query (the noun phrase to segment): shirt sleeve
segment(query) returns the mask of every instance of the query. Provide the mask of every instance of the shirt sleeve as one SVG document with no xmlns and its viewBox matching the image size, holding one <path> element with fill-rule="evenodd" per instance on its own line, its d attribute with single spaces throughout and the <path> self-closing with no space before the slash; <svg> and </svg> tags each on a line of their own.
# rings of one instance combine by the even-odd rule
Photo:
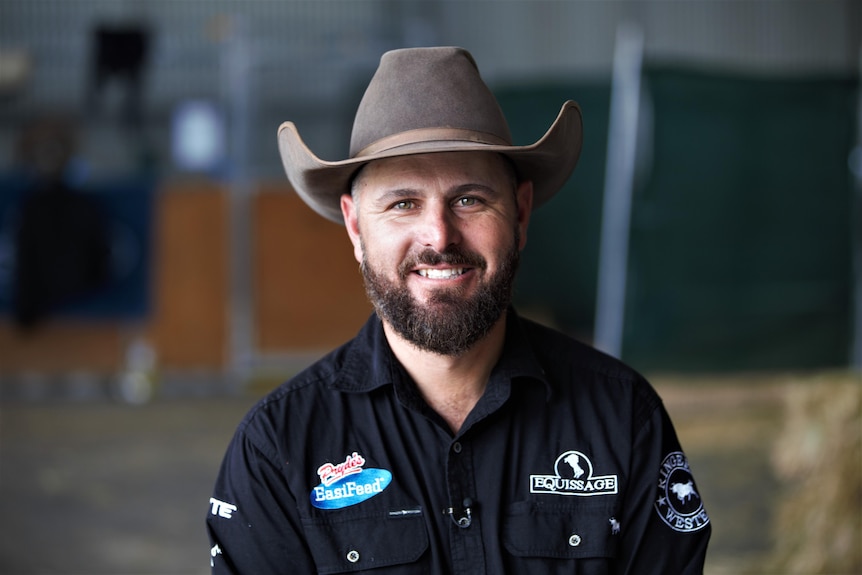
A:
<svg viewBox="0 0 862 575">
<path fill-rule="evenodd" d="M 270 453 L 256 445 L 244 431 L 238 431 L 228 447 L 210 500 L 206 523 L 211 546 L 210 559 L 213 575 L 266 575 L 278 573 L 307 573 L 316 571 L 304 537 L 294 497 L 288 487 L 285 474 L 274 451 Z"/>
<path fill-rule="evenodd" d="M 618 557 L 622 558 L 615 572 L 630 575 L 639 574 L 672 573 L 682 575 L 702 574 L 711 526 L 691 470 L 666 410 L 659 404 L 638 433 L 632 455 L 631 480 L 625 496 L 618 528 L 622 539 Z"/>
</svg>

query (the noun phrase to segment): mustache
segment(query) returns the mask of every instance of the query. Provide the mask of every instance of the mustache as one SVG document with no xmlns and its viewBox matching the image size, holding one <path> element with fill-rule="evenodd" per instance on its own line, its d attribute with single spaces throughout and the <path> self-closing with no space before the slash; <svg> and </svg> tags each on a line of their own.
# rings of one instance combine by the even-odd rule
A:
<svg viewBox="0 0 862 575">
<path fill-rule="evenodd" d="M 419 265 L 424 265 L 433 266 L 444 264 L 453 266 L 470 267 L 485 270 L 487 267 L 487 261 L 481 255 L 464 249 L 458 246 L 452 246 L 441 252 L 428 248 L 416 254 L 408 255 L 400 265 L 398 271 L 401 278 L 406 278 L 413 268 Z"/>
</svg>

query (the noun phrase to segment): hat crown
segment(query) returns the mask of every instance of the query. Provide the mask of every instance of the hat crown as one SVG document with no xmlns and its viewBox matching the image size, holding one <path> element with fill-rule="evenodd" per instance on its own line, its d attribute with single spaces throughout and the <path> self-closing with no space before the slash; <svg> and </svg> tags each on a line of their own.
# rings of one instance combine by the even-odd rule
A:
<svg viewBox="0 0 862 575">
<path fill-rule="evenodd" d="M 359 157 L 371 145 L 379 146 L 381 141 L 413 131 L 438 130 L 438 137 L 447 138 L 445 134 L 456 133 L 473 141 L 510 145 L 512 140 L 508 125 L 496 99 L 482 79 L 472 56 L 465 49 L 454 47 L 398 49 L 385 53 L 359 105 L 354 122 L 349 153 L 351 158 Z M 411 140 L 409 136 L 394 139 L 393 146 L 409 144 Z M 428 141 L 428 133 L 417 132 L 417 139 Z"/>
</svg>

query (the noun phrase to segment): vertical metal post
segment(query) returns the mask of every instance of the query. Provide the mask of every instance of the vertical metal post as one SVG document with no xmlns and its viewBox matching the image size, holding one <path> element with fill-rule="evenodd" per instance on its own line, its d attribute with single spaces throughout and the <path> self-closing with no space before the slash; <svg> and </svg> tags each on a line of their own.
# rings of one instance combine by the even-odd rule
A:
<svg viewBox="0 0 862 575">
<path fill-rule="evenodd" d="M 849 158 L 849 166 L 855 177 L 855 193 L 851 213 L 851 233 L 852 241 L 851 252 L 853 260 L 853 270 L 854 310 L 850 359 L 852 368 L 858 371 L 862 371 L 862 222 L 862 178 L 862 85 L 858 89 L 857 118 L 857 143 Z M 862 84 L 862 44 L 859 53 L 859 79 Z"/>
<path fill-rule="evenodd" d="M 230 291 L 228 316 L 229 336 L 229 375 L 235 385 L 242 385 L 248 382 L 253 367 L 256 344 L 254 336 L 252 275 L 253 271 L 251 241 L 252 228 L 251 215 L 251 188 L 249 178 L 248 159 L 250 111 L 250 58 L 247 33 L 243 18 L 234 14 L 229 21 L 230 29 L 223 47 L 221 58 L 223 86 L 229 121 L 229 155 L 230 159 L 229 188 L 229 284 Z"/>
<path fill-rule="evenodd" d="M 643 53 L 643 32 L 637 25 L 622 24 L 617 28 L 612 80 L 609 127 L 599 260 L 594 343 L 597 348 L 615 357 L 621 357 L 625 312 L 630 217 L 636 158 L 636 146 L 640 98 L 640 83 Z"/>
</svg>

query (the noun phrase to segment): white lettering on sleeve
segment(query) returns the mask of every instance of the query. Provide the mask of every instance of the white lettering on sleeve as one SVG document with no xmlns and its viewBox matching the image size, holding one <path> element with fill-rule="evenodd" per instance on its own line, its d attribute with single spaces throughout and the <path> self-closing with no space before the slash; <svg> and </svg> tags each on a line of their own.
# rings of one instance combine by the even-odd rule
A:
<svg viewBox="0 0 862 575">
<path fill-rule="evenodd" d="M 219 516 L 226 519 L 231 519 L 233 512 L 237 510 L 236 506 L 210 497 L 211 510 L 211 514 Z"/>
</svg>

